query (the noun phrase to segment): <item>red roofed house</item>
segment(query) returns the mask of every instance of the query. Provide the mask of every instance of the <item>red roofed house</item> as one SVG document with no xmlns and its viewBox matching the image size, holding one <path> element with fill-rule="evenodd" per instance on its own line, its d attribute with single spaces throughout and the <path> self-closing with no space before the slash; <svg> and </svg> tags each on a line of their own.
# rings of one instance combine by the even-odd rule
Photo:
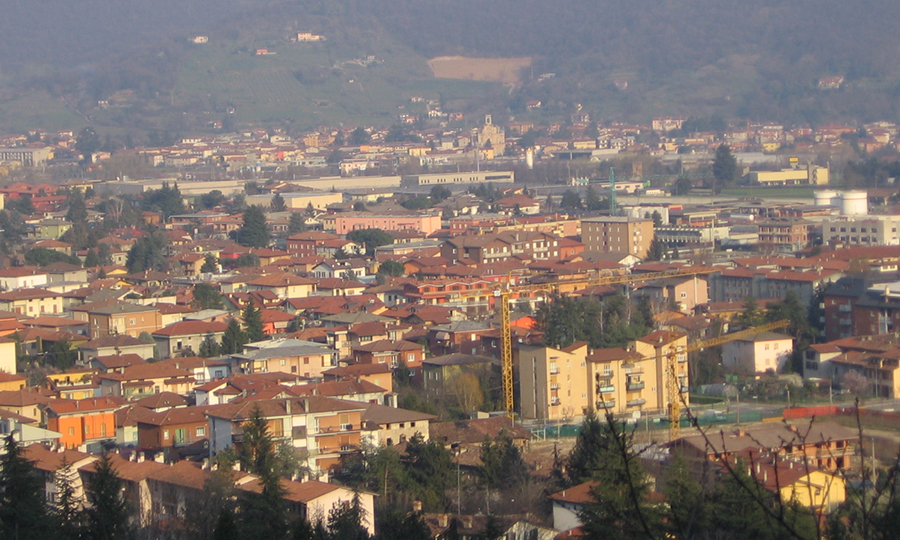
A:
<svg viewBox="0 0 900 540">
<path fill-rule="evenodd" d="M 220 343 L 228 324 L 221 322 L 181 321 L 160 329 L 152 333 L 160 358 L 169 358 L 183 353 L 188 350 L 199 351 L 202 343 L 208 339 Z"/>
<path fill-rule="evenodd" d="M 138 440 L 138 447 L 143 449 L 187 446 L 208 437 L 208 419 L 206 415 L 206 407 L 185 407 L 183 408 L 176 408 L 146 416 L 137 420 Z"/>
<path fill-rule="evenodd" d="M 126 401 L 122 398 L 114 396 L 105 396 L 98 398 L 91 398 L 80 400 L 52 400 L 44 404 L 41 408 L 43 412 L 44 420 L 48 428 L 61 434 L 60 444 L 67 448 L 78 448 L 87 443 L 115 439 L 116 433 L 115 411 L 125 405 Z"/>
</svg>

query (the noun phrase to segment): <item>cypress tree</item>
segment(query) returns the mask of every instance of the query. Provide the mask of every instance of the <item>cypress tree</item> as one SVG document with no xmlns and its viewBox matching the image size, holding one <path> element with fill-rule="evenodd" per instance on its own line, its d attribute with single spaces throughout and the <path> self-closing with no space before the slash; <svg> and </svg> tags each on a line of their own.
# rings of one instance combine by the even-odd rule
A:
<svg viewBox="0 0 900 540">
<path fill-rule="evenodd" d="M 74 487 L 72 483 L 73 477 L 77 476 L 68 460 L 64 457 L 61 466 L 57 472 L 55 481 L 58 499 L 54 511 L 60 540 L 79 540 L 83 532 L 83 513 L 80 502 L 76 496 Z"/>
</svg>

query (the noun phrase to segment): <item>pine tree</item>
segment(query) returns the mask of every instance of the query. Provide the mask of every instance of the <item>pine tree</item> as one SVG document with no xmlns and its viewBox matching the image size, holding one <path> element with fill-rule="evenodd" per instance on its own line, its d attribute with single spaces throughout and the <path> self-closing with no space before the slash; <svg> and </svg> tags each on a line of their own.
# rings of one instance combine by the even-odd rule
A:
<svg viewBox="0 0 900 540">
<path fill-rule="evenodd" d="M 243 312 L 243 317 L 246 336 L 250 343 L 264 340 L 266 336 L 263 328 L 263 324 L 260 310 L 251 303 L 250 302 Z"/>
<path fill-rule="evenodd" d="M 200 309 L 223 309 L 222 297 L 212 284 L 206 283 L 198 283 L 195 287 L 193 293 L 193 307 Z"/>
<path fill-rule="evenodd" d="M 208 358 L 220 355 L 220 346 L 213 337 L 208 337 L 201 343 L 198 355 L 201 357 Z"/>
<path fill-rule="evenodd" d="M 217 272 L 217 258 L 211 254 L 207 254 L 205 257 L 204 262 L 200 270 L 203 273 L 213 273 Z"/>
<path fill-rule="evenodd" d="M 241 353 L 243 350 L 243 345 L 248 342 L 245 332 L 241 328 L 240 324 L 236 319 L 232 318 L 229 322 L 222 339 L 220 353 L 224 355 Z"/>
<path fill-rule="evenodd" d="M 288 234 L 295 234 L 306 231 L 305 219 L 301 213 L 296 212 L 292 212 L 289 222 L 288 227 Z"/>
<path fill-rule="evenodd" d="M 353 498 L 350 504 L 336 503 L 329 513 L 328 520 L 328 527 L 329 535 L 332 540 L 368 540 L 369 536 L 368 532 L 364 525 L 366 518 L 365 511 L 362 507 L 358 493 L 355 493 Z"/>
<path fill-rule="evenodd" d="M 10 436 L 6 436 L 5 445 L 6 454 L 0 458 L 0 538 L 20 540 L 45 540 L 51 532 L 49 514 L 43 495 L 43 484 L 32 463 L 25 459 L 17 442 Z"/>
<path fill-rule="evenodd" d="M 109 455 L 105 454 L 95 462 L 95 472 L 86 489 L 86 496 L 89 506 L 86 512 L 87 518 L 87 533 L 86 537 L 90 540 L 121 540 L 130 538 L 134 535 L 130 523 L 130 508 L 123 496 L 122 485 Z"/>
<path fill-rule="evenodd" d="M 286 203 L 284 199 L 280 193 L 275 193 L 270 203 L 270 211 L 275 212 L 282 212 L 286 210 Z"/>
<path fill-rule="evenodd" d="M 258 406 L 252 410 L 250 418 L 243 425 L 243 437 L 239 459 L 245 470 L 257 475 L 262 486 L 261 494 L 247 493 L 242 497 L 240 517 L 242 537 L 254 540 L 270 540 L 283 537 L 287 531 L 287 514 L 283 498 L 285 488 L 281 485 L 274 443 L 265 419 Z"/>
<path fill-rule="evenodd" d="M 80 502 L 76 496 L 72 481 L 77 476 L 77 472 L 73 471 L 71 464 L 64 456 L 62 462 L 56 473 L 57 502 L 54 511 L 59 540 L 79 540 L 83 532 L 83 522 L 84 514 Z"/>
<path fill-rule="evenodd" d="M 243 225 L 237 232 L 237 240 L 239 244 L 249 247 L 262 248 L 267 247 L 270 239 L 270 234 L 266 222 L 266 217 L 261 207 L 257 206 L 250 206 L 244 211 L 243 218 Z"/>
<path fill-rule="evenodd" d="M 84 265 L 85 267 L 90 268 L 100 266 L 100 258 L 95 250 L 89 250 L 85 258 Z"/>
<path fill-rule="evenodd" d="M 241 537 L 232 511 L 228 509 L 223 509 L 217 522 L 212 536 L 212 540 L 239 540 Z"/>
</svg>

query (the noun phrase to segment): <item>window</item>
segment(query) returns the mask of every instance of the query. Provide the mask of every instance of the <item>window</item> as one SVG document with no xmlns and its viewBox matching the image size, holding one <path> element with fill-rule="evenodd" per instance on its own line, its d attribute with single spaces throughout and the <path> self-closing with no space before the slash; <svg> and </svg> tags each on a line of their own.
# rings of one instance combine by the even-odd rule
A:
<svg viewBox="0 0 900 540">
<path fill-rule="evenodd" d="M 74 434 L 74 427 L 69 427 L 68 430 L 68 435 L 73 436 Z"/>
<path fill-rule="evenodd" d="M 170 439 L 170 431 L 167 429 L 166 428 L 163 432 L 163 439 L 167 441 Z"/>
<path fill-rule="evenodd" d="M 205 437 L 205 427 L 203 426 L 197 426 L 195 430 L 196 437 Z"/>
<path fill-rule="evenodd" d="M 105 423 L 101 423 L 100 426 L 100 435 L 101 437 L 105 437 L 107 434 L 106 424 Z"/>
</svg>

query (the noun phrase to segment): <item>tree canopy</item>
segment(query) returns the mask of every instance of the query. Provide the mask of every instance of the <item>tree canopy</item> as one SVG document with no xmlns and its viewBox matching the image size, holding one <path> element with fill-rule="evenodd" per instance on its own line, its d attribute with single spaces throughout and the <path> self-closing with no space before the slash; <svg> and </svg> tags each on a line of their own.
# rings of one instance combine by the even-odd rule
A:
<svg viewBox="0 0 900 540">
<path fill-rule="evenodd" d="M 258 248 L 264 248 L 268 246 L 270 238 L 270 233 L 266 221 L 266 217 L 261 207 L 253 205 L 248 207 L 244 212 L 242 228 L 238 229 L 236 239 L 238 243 L 244 246 Z"/>
</svg>

